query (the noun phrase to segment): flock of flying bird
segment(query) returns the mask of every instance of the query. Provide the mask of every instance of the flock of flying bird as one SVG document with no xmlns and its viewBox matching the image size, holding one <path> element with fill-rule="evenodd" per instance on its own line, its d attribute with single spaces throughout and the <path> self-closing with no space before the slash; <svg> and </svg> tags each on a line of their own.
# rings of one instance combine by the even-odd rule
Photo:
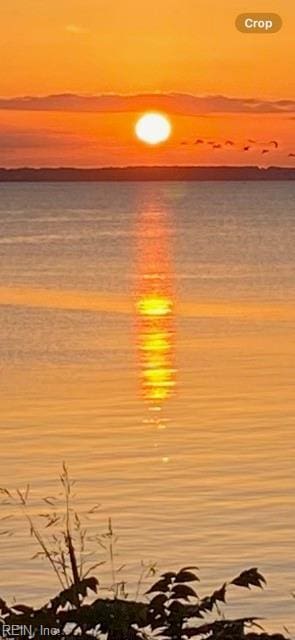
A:
<svg viewBox="0 0 295 640">
<path fill-rule="evenodd" d="M 261 149 L 261 154 L 263 155 L 268 153 L 272 151 L 276 151 L 279 147 L 279 144 L 277 140 L 271 140 L 268 142 L 261 142 L 252 139 L 248 139 L 246 143 L 241 147 L 236 143 L 232 140 L 228 139 L 223 144 L 213 140 L 208 141 L 204 139 L 198 138 L 192 142 L 186 141 L 181 141 L 180 145 L 206 145 L 210 146 L 213 150 L 225 148 L 235 148 L 235 149 L 243 152 L 247 152 L 253 149 Z M 288 157 L 295 157 L 295 153 L 291 152 L 288 155 Z"/>
</svg>

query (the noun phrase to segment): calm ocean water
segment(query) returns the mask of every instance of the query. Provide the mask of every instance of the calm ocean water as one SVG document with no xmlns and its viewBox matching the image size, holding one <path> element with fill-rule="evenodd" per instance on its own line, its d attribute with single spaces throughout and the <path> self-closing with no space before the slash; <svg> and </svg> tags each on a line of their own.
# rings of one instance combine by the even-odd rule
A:
<svg viewBox="0 0 295 640">
<path fill-rule="evenodd" d="M 0 184 L 0 237 L 1 485 L 11 489 L 31 484 L 32 514 L 39 517 L 42 496 L 56 495 L 62 460 L 66 461 L 76 481 L 76 506 L 83 515 L 95 504 L 101 505 L 88 524 L 90 530 L 105 531 L 109 515 L 119 536 L 116 563 L 126 565 L 121 575 L 128 581 L 131 596 L 140 570 L 140 560 L 157 562 L 160 570 L 195 563 L 199 568 L 205 592 L 249 567 L 258 566 L 268 579 L 266 592 L 231 594 L 231 614 L 254 614 L 271 619 L 268 628 L 282 630 L 283 623 L 294 629 L 295 602 L 290 593 L 295 589 L 294 396 L 294 309 L 295 185 L 291 183 L 216 183 L 58 184 Z M 58 589 L 53 577 L 41 559 L 30 560 L 36 550 L 17 512 L 1 525 L 15 535 L 0 535 L 0 597 L 40 603 Z M 107 566 L 100 570 L 108 581 Z M 9 515 L 9 507 L 3 507 L 3 515 Z"/>
</svg>

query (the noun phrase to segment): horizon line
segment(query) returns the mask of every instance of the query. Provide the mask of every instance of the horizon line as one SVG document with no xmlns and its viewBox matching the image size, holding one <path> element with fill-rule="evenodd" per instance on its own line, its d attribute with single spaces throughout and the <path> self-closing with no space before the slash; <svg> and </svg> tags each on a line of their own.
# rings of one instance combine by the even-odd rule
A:
<svg viewBox="0 0 295 640">
<path fill-rule="evenodd" d="M 110 182 L 114 183 L 141 182 L 203 182 L 226 181 L 251 181 L 255 182 L 286 181 L 295 181 L 295 167 L 277 167 L 239 166 L 159 166 L 136 166 L 91 168 L 65 167 L 46 167 L 32 168 L 28 167 L 16 168 L 0 168 L 0 183 L 59 183 L 66 182 L 71 183 Z"/>
<path fill-rule="evenodd" d="M 100 171 L 111 170 L 115 171 L 136 170 L 155 170 L 162 169 L 171 170 L 176 169 L 180 170 L 195 169 L 204 169 L 216 170 L 220 169 L 233 170 L 245 170 L 254 169 L 262 171 L 282 169 L 291 170 L 295 170 L 295 166 L 281 165 L 260 166 L 256 164 L 240 165 L 229 165 L 225 164 L 215 165 L 199 165 L 189 164 L 185 165 L 181 164 L 157 164 L 149 165 L 139 164 L 137 165 L 115 165 L 93 166 L 80 166 L 62 165 L 56 166 L 44 165 L 40 166 L 26 165 L 22 165 L 15 167 L 9 166 L 11 167 L 0 166 L 0 171 L 24 171 L 28 170 L 35 171 L 61 171 L 65 170 L 78 171 Z"/>
</svg>

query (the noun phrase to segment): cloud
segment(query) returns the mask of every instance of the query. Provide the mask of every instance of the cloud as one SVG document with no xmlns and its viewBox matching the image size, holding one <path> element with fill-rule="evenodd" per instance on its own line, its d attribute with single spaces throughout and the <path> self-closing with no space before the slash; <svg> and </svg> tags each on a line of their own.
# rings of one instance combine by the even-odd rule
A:
<svg viewBox="0 0 295 640">
<path fill-rule="evenodd" d="M 67 93 L 44 96 L 30 96 L 0 99 L 0 110 L 41 111 L 86 112 L 98 113 L 137 112 L 149 109 L 164 110 L 169 113 L 174 114 L 195 116 L 216 113 L 238 113 L 259 114 L 268 113 L 287 114 L 295 112 L 295 100 L 260 100 L 253 98 L 236 98 L 219 95 L 211 96 L 198 96 L 176 93 L 165 94 L 155 93 L 149 94 L 127 95 L 108 94 L 104 95 L 81 95 Z"/>
<path fill-rule="evenodd" d="M 39 129 L 37 130 L 28 130 L 26 131 L 13 129 L 13 131 L 0 131 L 0 148 L 1 152 L 12 153 L 26 149 L 28 150 L 50 148 L 54 149 L 60 146 L 73 147 L 80 147 L 87 144 L 87 140 L 73 134 L 69 134 L 65 132 L 51 131 Z"/>
</svg>

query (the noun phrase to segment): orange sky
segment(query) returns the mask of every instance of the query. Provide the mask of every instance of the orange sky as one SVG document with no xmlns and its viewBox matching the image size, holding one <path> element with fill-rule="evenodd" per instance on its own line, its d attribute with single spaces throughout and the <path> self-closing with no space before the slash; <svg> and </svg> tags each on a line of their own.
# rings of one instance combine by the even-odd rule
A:
<svg viewBox="0 0 295 640">
<path fill-rule="evenodd" d="M 68 165 L 87 166 L 141 164 L 275 164 L 294 165 L 294 158 L 288 154 L 295 151 L 295 51 L 293 43 L 295 23 L 295 5 L 288 0 L 260 0 L 250 6 L 244 1 L 228 0 L 224 4 L 219 0 L 60 0 L 2 0 L 0 12 L 0 51 L 2 64 L 0 70 L 0 164 L 4 166 L 35 165 Z M 174 132 L 169 142 L 151 149 L 134 138 L 134 123 L 142 111 L 160 109 L 170 115 Z M 240 34 L 234 25 L 237 15 L 250 9 L 257 11 L 274 11 L 283 18 L 283 28 L 276 34 Z M 274 138 L 279 141 L 279 148 L 270 145 L 266 154 L 262 154 L 263 147 Z M 53 102 L 47 95 L 73 93 L 73 98 L 62 97 Z M 44 97 L 43 102 L 20 100 L 27 95 Z M 224 147 L 224 141 L 229 138 L 235 142 L 232 148 Z M 248 138 L 258 141 L 245 152 L 242 148 L 249 145 Z M 204 145 L 193 145 L 196 138 L 204 139 Z M 100 96 L 112 93 L 112 100 L 105 100 Z M 213 150 L 210 141 L 223 145 Z M 209 98 L 205 96 L 223 96 L 224 99 Z M 6 99 L 15 97 L 14 102 L 7 103 Z M 99 96 L 94 103 L 91 96 Z M 82 101 L 76 96 L 86 96 Z"/>
</svg>

